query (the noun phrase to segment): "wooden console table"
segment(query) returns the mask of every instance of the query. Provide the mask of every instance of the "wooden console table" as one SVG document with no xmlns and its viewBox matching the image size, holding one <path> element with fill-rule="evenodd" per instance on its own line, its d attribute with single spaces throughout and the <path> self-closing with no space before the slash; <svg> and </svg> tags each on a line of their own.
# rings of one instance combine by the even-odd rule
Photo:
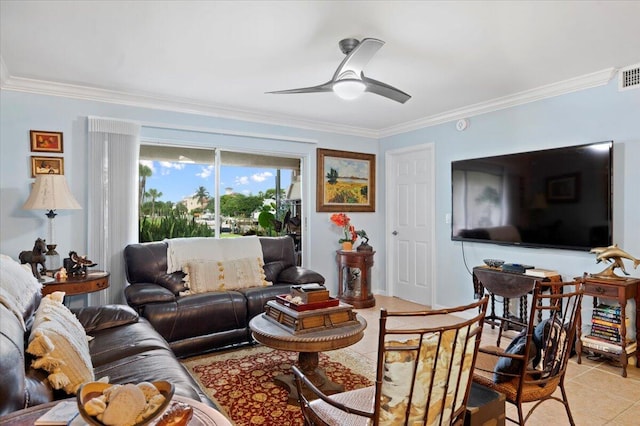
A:
<svg viewBox="0 0 640 426">
<path fill-rule="evenodd" d="M 65 292 L 65 296 L 71 296 L 95 292 L 103 290 L 109 287 L 109 273 L 102 271 L 89 271 L 86 275 L 76 276 L 70 276 L 65 280 L 58 281 L 57 280 L 44 283 L 42 290 L 42 295 L 44 296 L 57 291 L 61 291 Z"/>
<path fill-rule="evenodd" d="M 371 291 L 370 270 L 374 263 L 374 257 L 375 251 L 351 251 L 337 250 L 336 259 L 338 266 L 338 298 L 348 304 L 352 305 L 356 308 L 367 308 L 375 306 L 375 299 Z"/>
<path fill-rule="evenodd" d="M 506 272 L 499 269 L 486 266 L 478 266 L 473 268 L 473 275 L 474 293 L 476 298 L 483 297 L 485 288 L 489 293 L 491 298 L 490 315 L 486 316 L 486 321 L 492 323 L 492 329 L 496 321 L 491 321 L 502 317 L 495 315 L 495 295 L 503 297 L 504 314 L 503 318 L 510 318 L 509 299 L 518 297 L 520 301 L 518 320 L 524 324 L 528 323 L 528 315 L 527 296 L 532 290 L 536 281 L 547 282 L 562 282 L 560 274 L 545 278 L 527 275 L 522 273 Z"/>
<path fill-rule="evenodd" d="M 609 352 L 591 347 L 583 348 L 581 337 L 581 317 L 578 318 L 578 338 L 576 342 L 576 350 L 578 354 L 577 363 L 581 364 L 581 355 L 582 349 L 588 350 L 598 354 L 616 359 L 622 364 L 622 377 L 627 377 L 627 372 L 628 358 L 635 354 L 636 358 L 636 367 L 640 369 L 640 351 L 637 349 L 629 353 L 626 350 L 626 306 L 629 299 L 634 299 L 636 307 L 636 343 L 640 342 L 640 279 L 636 278 L 602 279 L 587 277 L 584 286 L 584 294 L 589 295 L 593 297 L 593 308 L 597 308 L 598 299 L 609 299 L 616 300 L 620 306 L 620 317 L 621 321 L 620 330 L 621 339 L 620 348 L 621 350 L 619 354 Z"/>
</svg>

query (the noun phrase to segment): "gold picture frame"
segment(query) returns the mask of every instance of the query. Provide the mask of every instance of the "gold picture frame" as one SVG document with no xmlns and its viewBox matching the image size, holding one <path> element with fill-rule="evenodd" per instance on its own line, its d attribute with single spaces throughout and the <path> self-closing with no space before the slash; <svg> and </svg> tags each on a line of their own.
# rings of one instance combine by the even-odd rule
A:
<svg viewBox="0 0 640 426">
<path fill-rule="evenodd" d="M 35 178 L 38 175 L 45 174 L 49 174 L 64 175 L 64 161 L 63 157 L 53 157 L 31 156 L 31 177 Z"/>
<path fill-rule="evenodd" d="M 375 212 L 375 154 L 370 154 L 324 149 L 317 149 L 317 175 L 316 212 Z"/>
<path fill-rule="evenodd" d="M 48 131 L 30 130 L 31 151 L 35 152 L 63 153 L 63 132 L 50 132 Z"/>
</svg>

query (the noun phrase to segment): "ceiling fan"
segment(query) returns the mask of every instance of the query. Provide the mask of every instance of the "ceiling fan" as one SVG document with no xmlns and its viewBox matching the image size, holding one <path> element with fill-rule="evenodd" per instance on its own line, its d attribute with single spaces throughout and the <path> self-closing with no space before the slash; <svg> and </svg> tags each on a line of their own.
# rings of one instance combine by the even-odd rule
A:
<svg viewBox="0 0 640 426">
<path fill-rule="evenodd" d="M 335 72 L 331 80 L 323 84 L 317 86 L 269 92 L 271 94 L 292 94 L 301 93 L 334 92 L 343 99 L 355 99 L 365 92 L 373 93 L 385 97 L 403 104 L 412 97 L 406 93 L 379 81 L 369 78 L 364 75 L 363 69 L 379 49 L 384 45 L 384 41 L 372 38 L 366 38 L 361 41 L 353 38 L 348 38 L 340 41 L 339 46 L 342 52 L 347 55 Z"/>
</svg>

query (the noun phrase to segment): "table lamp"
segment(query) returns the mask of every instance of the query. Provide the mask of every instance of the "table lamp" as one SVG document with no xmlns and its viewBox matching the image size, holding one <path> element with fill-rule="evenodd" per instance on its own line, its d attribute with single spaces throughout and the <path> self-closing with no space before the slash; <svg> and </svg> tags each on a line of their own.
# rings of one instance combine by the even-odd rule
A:
<svg viewBox="0 0 640 426">
<path fill-rule="evenodd" d="M 23 205 L 23 209 L 34 210 L 48 210 L 46 215 L 49 219 L 47 252 L 45 254 L 45 266 L 48 271 L 58 270 L 61 266 L 59 254 L 55 251 L 57 244 L 54 243 L 54 219 L 57 214 L 54 210 L 65 209 L 81 209 L 81 207 L 72 195 L 65 178 L 64 175 L 44 174 L 37 176 L 28 199 Z"/>
</svg>

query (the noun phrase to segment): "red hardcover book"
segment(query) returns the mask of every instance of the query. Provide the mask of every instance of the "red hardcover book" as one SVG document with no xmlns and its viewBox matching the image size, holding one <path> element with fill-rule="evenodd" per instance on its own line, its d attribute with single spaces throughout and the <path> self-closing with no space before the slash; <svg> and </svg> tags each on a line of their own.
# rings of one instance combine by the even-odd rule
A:
<svg viewBox="0 0 640 426">
<path fill-rule="evenodd" d="M 317 302 L 313 302 L 301 304 L 296 304 L 286 299 L 287 295 L 283 294 L 276 297 L 276 301 L 281 304 L 291 309 L 298 311 L 305 311 L 325 308 L 337 306 L 339 305 L 339 299 L 335 298 L 330 298 L 327 300 Z"/>
</svg>

